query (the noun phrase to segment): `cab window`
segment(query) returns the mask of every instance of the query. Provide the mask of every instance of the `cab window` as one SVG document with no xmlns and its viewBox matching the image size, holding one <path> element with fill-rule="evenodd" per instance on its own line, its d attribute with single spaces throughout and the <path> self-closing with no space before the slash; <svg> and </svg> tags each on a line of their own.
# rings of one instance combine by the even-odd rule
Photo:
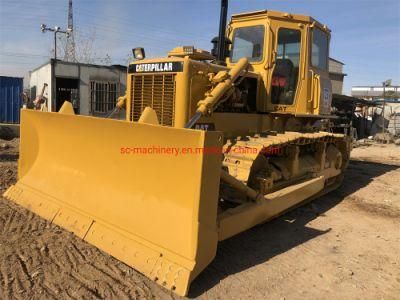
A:
<svg viewBox="0 0 400 300">
<path fill-rule="evenodd" d="M 281 28 L 278 31 L 277 49 L 276 50 L 277 56 L 272 77 L 271 102 L 274 104 L 289 105 L 293 104 L 297 86 L 299 74 L 301 39 L 301 32 L 295 29 Z"/>
<path fill-rule="evenodd" d="M 233 36 L 233 42 L 231 54 L 231 62 L 233 63 L 237 62 L 240 58 L 247 57 L 250 62 L 257 62 L 261 61 L 263 57 L 264 39 L 264 26 L 260 25 L 247 27 L 235 28 Z"/>
<path fill-rule="evenodd" d="M 328 64 L 328 35 L 319 29 L 315 28 L 313 29 L 312 38 L 312 66 L 323 70 L 327 70 Z"/>
</svg>

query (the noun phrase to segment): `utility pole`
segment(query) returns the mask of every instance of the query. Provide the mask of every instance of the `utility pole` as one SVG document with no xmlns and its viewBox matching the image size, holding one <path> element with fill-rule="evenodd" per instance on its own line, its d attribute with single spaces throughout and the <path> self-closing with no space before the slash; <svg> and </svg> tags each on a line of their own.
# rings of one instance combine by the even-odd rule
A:
<svg viewBox="0 0 400 300">
<path fill-rule="evenodd" d="M 55 28 L 46 27 L 48 26 L 45 24 L 41 24 L 41 29 L 42 33 L 46 33 L 44 32 L 48 31 L 54 32 L 54 59 L 57 60 L 57 33 L 61 33 L 66 35 L 68 37 L 70 33 L 71 32 L 67 29 L 66 31 L 60 30 L 62 29 L 58 26 L 53 27 Z"/>
<path fill-rule="evenodd" d="M 67 30 L 71 33 L 67 36 L 66 43 L 65 55 L 64 60 L 69 61 L 76 62 L 75 51 L 74 31 L 73 28 L 73 11 L 72 0 L 68 0 L 68 20 L 67 25 L 68 23 Z"/>
<path fill-rule="evenodd" d="M 390 86 L 391 84 L 391 79 L 388 79 L 382 83 L 383 87 L 383 101 L 382 118 L 382 133 L 385 133 L 385 113 L 386 95 L 385 88 Z"/>
</svg>

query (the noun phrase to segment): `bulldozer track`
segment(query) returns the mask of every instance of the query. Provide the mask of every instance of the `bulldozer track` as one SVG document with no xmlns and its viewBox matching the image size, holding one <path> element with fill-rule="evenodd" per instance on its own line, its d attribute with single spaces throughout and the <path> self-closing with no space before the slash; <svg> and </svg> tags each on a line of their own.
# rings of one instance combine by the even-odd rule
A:
<svg viewBox="0 0 400 300">
<path fill-rule="evenodd" d="M 240 137 L 234 140 L 229 140 L 224 147 L 224 160 L 223 165 L 232 172 L 234 177 L 237 173 L 238 169 L 246 170 L 250 173 L 250 169 L 258 155 L 264 153 L 267 155 L 270 153 L 279 152 L 279 149 L 289 145 L 305 145 L 320 142 L 331 142 L 343 140 L 344 136 L 345 135 L 319 131 L 321 132 L 308 133 L 290 132 L 272 134 L 263 136 L 259 134 L 256 134 L 252 136 Z"/>
</svg>

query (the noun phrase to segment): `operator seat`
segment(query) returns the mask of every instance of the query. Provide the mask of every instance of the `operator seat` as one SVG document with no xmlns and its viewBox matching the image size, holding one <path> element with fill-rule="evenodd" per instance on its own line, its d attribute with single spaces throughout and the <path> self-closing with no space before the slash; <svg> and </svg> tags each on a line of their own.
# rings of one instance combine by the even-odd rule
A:
<svg viewBox="0 0 400 300">
<path fill-rule="evenodd" d="M 293 62 L 289 59 L 276 59 L 275 67 L 272 78 L 272 103 L 277 104 L 289 104 L 287 100 L 288 97 L 285 96 L 286 92 L 290 89 L 291 80 L 293 76 L 294 66 Z"/>
</svg>

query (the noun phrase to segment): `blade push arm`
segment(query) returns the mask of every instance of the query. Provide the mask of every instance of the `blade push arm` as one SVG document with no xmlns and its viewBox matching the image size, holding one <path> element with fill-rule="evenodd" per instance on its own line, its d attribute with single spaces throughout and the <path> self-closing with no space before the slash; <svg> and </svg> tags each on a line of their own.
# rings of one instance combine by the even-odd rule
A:
<svg viewBox="0 0 400 300">
<path fill-rule="evenodd" d="M 191 129 L 201 116 L 207 115 L 212 113 L 218 105 L 221 98 L 231 89 L 235 82 L 244 70 L 246 70 L 248 66 L 248 58 L 241 58 L 233 68 L 229 72 L 225 71 L 221 71 L 215 76 L 213 80 L 218 83 L 211 91 L 207 93 L 205 98 L 198 102 L 197 110 L 194 116 L 188 122 L 185 127 Z"/>
</svg>

